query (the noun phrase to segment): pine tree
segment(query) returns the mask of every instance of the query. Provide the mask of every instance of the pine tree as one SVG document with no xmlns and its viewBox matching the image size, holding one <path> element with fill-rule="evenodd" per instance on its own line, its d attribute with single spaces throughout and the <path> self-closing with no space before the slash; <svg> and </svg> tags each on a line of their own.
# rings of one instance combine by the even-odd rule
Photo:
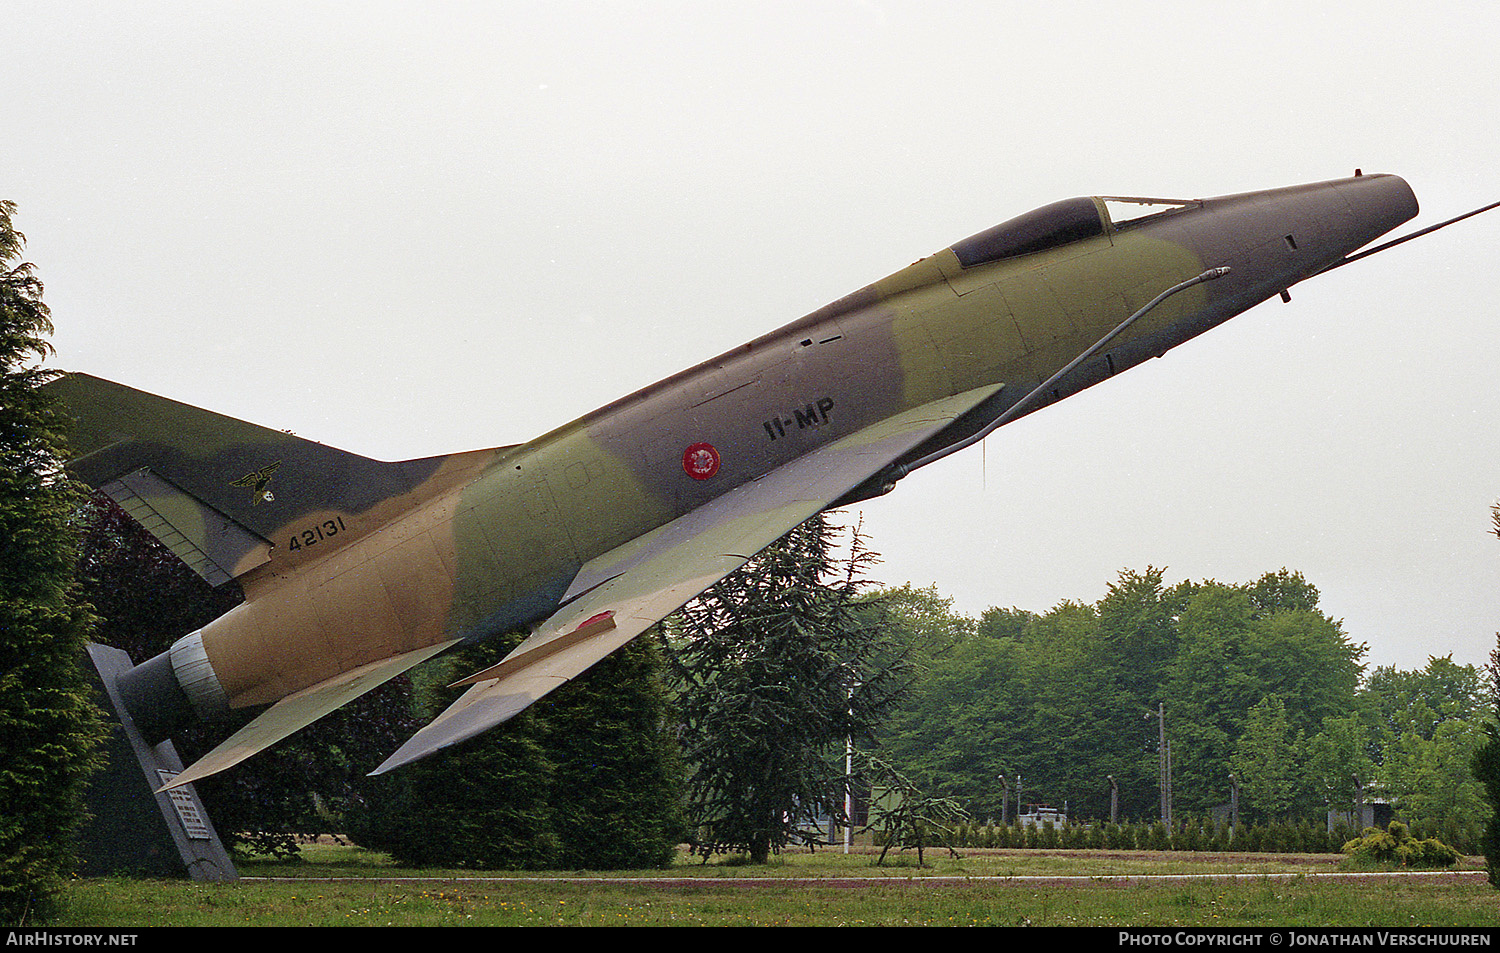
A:
<svg viewBox="0 0 1500 953">
<path fill-rule="evenodd" d="M 103 725 L 83 669 L 91 615 L 78 597 L 73 572 L 76 537 L 72 517 L 82 497 L 60 470 L 65 453 L 64 419 L 38 388 L 52 375 L 35 363 L 49 354 L 50 315 L 32 264 L 18 261 L 24 238 L 11 227 L 15 204 L 0 200 L 0 806 L 0 923 L 17 924 L 45 918 L 55 904 L 62 882 L 75 865 L 74 836 L 84 813 L 82 791 L 93 768 Z"/>
<path fill-rule="evenodd" d="M 842 754 L 847 739 L 867 733 L 893 702 L 905 665 L 872 606 L 859 597 L 868 584 L 861 574 L 875 559 L 855 528 L 847 557 L 835 558 L 836 532 L 823 514 L 796 528 L 682 610 L 674 620 L 669 643 L 678 688 L 684 757 L 689 767 L 689 821 L 695 850 L 703 855 L 743 850 L 758 864 L 799 837 L 798 831 L 822 811 L 842 822 L 845 780 Z"/>
</svg>

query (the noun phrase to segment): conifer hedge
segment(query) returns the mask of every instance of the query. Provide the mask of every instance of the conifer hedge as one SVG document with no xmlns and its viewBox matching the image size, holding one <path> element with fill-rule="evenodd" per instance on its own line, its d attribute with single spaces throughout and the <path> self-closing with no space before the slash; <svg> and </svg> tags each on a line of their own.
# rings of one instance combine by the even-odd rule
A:
<svg viewBox="0 0 1500 953">
<path fill-rule="evenodd" d="M 91 615 L 78 596 L 74 576 L 74 514 L 81 498 L 59 469 L 65 453 L 64 419 L 38 388 L 51 376 L 36 364 L 51 351 L 44 337 L 53 329 L 32 264 L 18 260 L 24 238 L 11 226 L 15 203 L 0 200 L 0 924 L 43 922 L 52 910 L 61 884 L 75 867 L 74 838 L 84 815 L 83 794 L 87 776 L 94 768 L 103 725 L 83 669 Z"/>
</svg>

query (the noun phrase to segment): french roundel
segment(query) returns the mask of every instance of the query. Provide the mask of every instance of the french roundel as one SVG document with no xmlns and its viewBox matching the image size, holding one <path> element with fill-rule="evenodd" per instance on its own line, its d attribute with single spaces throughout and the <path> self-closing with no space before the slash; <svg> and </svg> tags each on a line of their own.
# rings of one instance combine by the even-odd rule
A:
<svg viewBox="0 0 1500 953">
<path fill-rule="evenodd" d="M 712 478 L 719 471 L 721 460 L 719 453 L 711 444 L 700 442 L 689 446 L 684 452 L 682 462 L 684 471 L 694 480 L 706 480 Z"/>
</svg>

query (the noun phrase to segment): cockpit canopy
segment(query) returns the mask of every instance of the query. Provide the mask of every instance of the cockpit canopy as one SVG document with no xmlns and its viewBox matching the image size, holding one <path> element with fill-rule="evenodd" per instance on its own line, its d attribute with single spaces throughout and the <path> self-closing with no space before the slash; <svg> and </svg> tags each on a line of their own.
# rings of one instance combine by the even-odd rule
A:
<svg viewBox="0 0 1500 953">
<path fill-rule="evenodd" d="M 1106 228 L 1102 211 L 1093 198 L 1081 197 L 1052 203 L 1000 224 L 955 244 L 952 249 L 965 268 L 1033 253 L 1104 234 Z"/>
<path fill-rule="evenodd" d="M 1078 197 L 1051 203 L 972 236 L 951 247 L 964 268 L 1031 254 L 1132 226 L 1149 219 L 1199 204 L 1195 201 L 1181 200 L 1111 197 Z"/>
</svg>

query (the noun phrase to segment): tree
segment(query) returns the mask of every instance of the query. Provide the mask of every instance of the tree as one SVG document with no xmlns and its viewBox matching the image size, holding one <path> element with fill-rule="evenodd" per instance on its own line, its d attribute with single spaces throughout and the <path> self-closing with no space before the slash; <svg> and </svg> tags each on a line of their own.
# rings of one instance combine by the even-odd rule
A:
<svg viewBox="0 0 1500 953">
<path fill-rule="evenodd" d="M 554 782 L 554 769 L 543 753 L 540 706 L 533 706 L 497 729 L 445 749 L 402 769 L 368 779 L 348 815 L 350 836 L 363 847 L 388 852 L 402 866 L 480 869 L 548 869 L 556 867 L 561 847 L 554 830 L 548 797 Z M 428 675 L 435 676 L 430 691 L 417 690 L 418 707 L 427 718 L 439 712 L 461 692 L 443 686 L 465 673 L 497 662 L 520 638 L 513 638 L 501 644 L 482 644 L 433 663 Z"/>
<path fill-rule="evenodd" d="M 1475 823 L 1483 811 L 1482 784 L 1472 773 L 1472 762 L 1484 739 L 1484 722 L 1489 711 L 1480 669 L 1454 663 L 1450 657 L 1432 657 L 1422 670 L 1402 671 L 1389 667 L 1377 668 L 1368 678 L 1362 696 L 1364 717 L 1372 727 L 1372 754 L 1378 764 L 1375 775 L 1408 821 L 1430 821 L 1462 826 Z"/>
<path fill-rule="evenodd" d="M 1474 754 L 1471 766 L 1472 772 L 1483 788 L 1489 812 L 1482 839 L 1482 847 L 1486 860 L 1489 881 L 1493 887 L 1500 889 L 1500 727 L 1496 726 L 1500 718 L 1500 634 L 1497 634 L 1497 648 L 1492 651 L 1487 669 L 1488 719 L 1484 725 L 1484 740 Z M 1492 507 L 1491 531 L 1500 538 L 1500 503 Z"/>
<path fill-rule="evenodd" d="M 1163 688 L 1174 755 L 1174 804 L 1188 812 L 1205 812 L 1223 797 L 1230 756 L 1251 709 L 1270 689 L 1255 673 L 1246 670 L 1244 648 L 1254 620 L 1254 609 L 1245 592 L 1216 582 L 1195 586 L 1178 617 L 1179 640 L 1178 651 L 1168 668 Z"/>
<path fill-rule="evenodd" d="M 1303 769 L 1301 773 L 1303 792 L 1310 808 L 1317 810 L 1353 811 L 1356 803 L 1359 786 L 1375 777 L 1375 766 L 1369 756 L 1369 729 L 1355 711 L 1345 715 L 1325 718 L 1320 731 L 1308 738 L 1303 753 Z"/>
<path fill-rule="evenodd" d="M 1485 739 L 1474 755 L 1471 766 L 1474 775 L 1484 789 L 1484 796 L 1489 808 L 1489 814 L 1482 837 L 1482 850 L 1485 857 L 1489 883 L 1500 890 L 1500 731 L 1493 720 L 1484 725 Z M 1500 716 L 1500 647 L 1491 656 L 1491 670 L 1496 673 L 1497 689 L 1497 716 Z"/>
<path fill-rule="evenodd" d="M 1281 570 L 1248 585 L 1233 586 L 1211 581 L 1183 588 L 1176 622 L 1179 634 L 1178 652 L 1167 668 L 1166 704 L 1174 716 L 1170 724 L 1175 767 L 1174 800 L 1189 811 L 1205 811 L 1222 801 L 1227 762 L 1236 739 L 1246 731 L 1252 709 L 1269 695 L 1280 699 L 1291 736 L 1310 736 L 1322 731 L 1326 719 L 1347 714 L 1356 703 L 1364 646 L 1351 643 L 1338 624 L 1317 610 L 1316 591 L 1296 574 Z M 1311 806 L 1309 788 L 1299 792 L 1287 808 Z"/>
<path fill-rule="evenodd" d="M 991 607 L 982 613 L 977 626 L 977 633 L 982 636 L 993 639 L 1007 638 L 1013 640 L 1023 640 L 1027 627 L 1038 617 L 1034 613 L 1016 608 L 1007 608 Z"/>
<path fill-rule="evenodd" d="M 1377 667 L 1368 677 L 1364 685 L 1363 699 L 1367 716 L 1379 734 L 1381 743 L 1396 740 L 1411 732 L 1429 740 L 1440 724 L 1452 720 L 1477 722 L 1488 714 L 1483 675 L 1477 667 L 1453 663 L 1451 656 L 1430 657 L 1426 666 L 1420 670 L 1406 671 L 1389 666 Z"/>
<path fill-rule="evenodd" d="M 968 815 L 955 799 L 928 793 L 906 777 L 888 762 L 867 752 L 860 752 L 857 771 L 871 792 L 870 819 L 866 829 L 874 832 L 881 849 L 876 865 L 882 865 L 891 848 L 917 850 L 918 866 L 925 866 L 924 852 L 928 845 L 943 845 L 953 857 L 958 825 L 968 820 Z"/>
<path fill-rule="evenodd" d="M 1165 597 L 1162 584 L 1163 570 L 1148 566 L 1144 574 L 1125 569 L 1098 604 L 1099 624 L 1104 640 L 1111 646 L 1115 677 L 1127 698 L 1138 707 L 1148 707 L 1177 649 L 1178 635 L 1173 619 L 1173 606 Z"/>
<path fill-rule="evenodd" d="M 1184 593 L 1180 587 L 1169 592 L 1163 585 L 1164 570 L 1150 566 L 1143 572 L 1123 569 L 1097 606 L 1103 650 L 1090 661 L 1109 677 L 1110 690 L 1097 700 L 1098 737 L 1112 749 L 1108 769 L 1095 772 L 1096 779 L 1111 774 L 1122 784 L 1122 808 L 1131 814 L 1147 812 L 1149 804 L 1160 805 L 1160 745 L 1157 721 L 1143 717 L 1147 712 L 1156 712 L 1163 701 L 1162 687 L 1172 661 L 1179 651 L 1180 635 L 1175 619 Z M 1104 787 L 1097 779 L 1089 788 L 1097 804 Z"/>
<path fill-rule="evenodd" d="M 1393 799 L 1402 816 L 1411 821 L 1419 820 L 1461 826 L 1480 816 L 1484 806 L 1482 784 L 1473 776 L 1472 765 L 1485 737 L 1484 726 L 1477 722 L 1447 720 L 1436 726 L 1429 737 L 1410 730 L 1385 746 L 1378 776 L 1387 795 Z"/>
<path fill-rule="evenodd" d="M 1260 579 L 1246 587 L 1253 606 L 1258 613 L 1267 615 L 1285 611 L 1317 612 L 1320 596 L 1318 589 L 1307 582 L 1300 572 L 1290 572 L 1284 566 L 1280 571 L 1263 575 Z"/>
<path fill-rule="evenodd" d="M 654 631 L 607 657 L 582 677 L 554 693 L 552 704 L 543 709 L 543 753 L 554 769 L 554 782 L 548 799 L 560 847 L 559 866 L 568 869 L 644 869 L 670 866 L 685 835 L 682 815 L 683 771 L 663 683 L 664 663 L 658 634 Z"/>
<path fill-rule="evenodd" d="M 940 658 L 954 651 L 957 646 L 974 637 L 976 627 L 973 619 L 954 611 L 952 599 L 939 594 L 935 585 L 919 589 L 908 583 L 900 587 L 879 589 L 867 598 L 880 607 L 886 626 L 894 636 L 908 645 L 914 659 Z"/>
<path fill-rule="evenodd" d="M 824 809 L 841 822 L 845 782 L 841 755 L 847 739 L 867 734 L 893 703 L 905 666 L 901 650 L 880 623 L 879 606 L 860 597 L 870 584 L 862 575 L 874 559 L 857 527 L 850 532 L 847 555 L 835 557 L 836 532 L 825 514 L 799 525 L 675 615 L 668 643 L 677 692 L 683 751 L 690 773 L 688 787 L 689 823 L 694 849 L 703 855 L 745 850 L 756 864 L 798 838 L 801 828 Z"/>
<path fill-rule="evenodd" d="M 1298 768 L 1298 738 L 1293 736 L 1284 704 L 1278 696 L 1271 695 L 1252 708 L 1243 734 L 1236 742 L 1230 760 L 1231 769 L 1239 780 L 1249 805 L 1268 819 L 1278 820 L 1286 818 L 1295 800 Z"/>
<path fill-rule="evenodd" d="M 977 816 L 1003 817 L 1003 788 L 996 779 L 1001 775 L 1031 774 L 1035 760 L 1030 749 L 1033 698 L 1026 647 L 1014 639 L 978 637 L 958 645 L 947 657 L 929 662 L 908 696 L 902 699 L 878 735 L 887 759 L 925 788 L 956 798 Z"/>
<path fill-rule="evenodd" d="M 76 862 L 74 838 L 84 813 L 84 785 L 94 767 L 103 726 L 82 667 L 92 618 L 78 591 L 74 575 L 76 526 L 71 519 L 82 497 L 61 472 L 66 451 L 64 418 L 38 388 L 53 375 L 35 364 L 51 352 L 45 336 L 53 330 L 33 264 L 18 261 L 25 238 L 13 228 L 14 203 L 0 200 L 0 806 L 0 923 L 15 924 L 48 916 L 59 889 Z"/>
<path fill-rule="evenodd" d="M 1293 784 L 1285 811 L 1305 814 L 1338 797 L 1360 762 L 1347 752 L 1350 733 L 1329 720 L 1347 717 L 1357 704 L 1364 649 L 1318 608 L 1318 591 L 1298 573 L 1282 569 L 1240 586 L 1210 581 L 1163 585 L 1163 571 L 1150 567 L 1143 571 L 1124 570 L 1095 605 L 1065 601 L 1044 614 L 993 608 L 981 614 L 972 636 L 956 639 L 945 653 L 923 658 L 919 679 L 881 733 L 883 752 L 903 773 L 936 792 L 955 797 L 977 816 L 1001 817 L 1002 775 L 1012 783 L 1021 774 L 1025 800 L 1066 802 L 1076 816 L 1106 816 L 1112 807 L 1110 779 L 1118 785 L 1118 807 L 1125 816 L 1155 816 L 1160 805 L 1158 705 L 1165 705 L 1173 807 L 1178 812 L 1207 813 L 1225 802 L 1232 754 L 1258 703 L 1273 695 L 1282 706 L 1287 744 L 1303 744 L 1320 759 L 1318 782 Z"/>
<path fill-rule="evenodd" d="M 681 839 L 679 761 L 666 717 L 661 657 L 653 635 L 639 638 L 497 729 L 363 784 L 361 801 L 349 811 L 351 836 L 361 845 L 387 852 L 404 865 L 494 869 L 630 869 L 668 866 Z M 493 665 L 520 641 L 517 635 L 465 650 L 434 665 L 426 686 L 417 692 L 422 715 L 432 718 L 459 694 L 445 686 L 461 674 Z"/>
<path fill-rule="evenodd" d="M 1023 799 L 1058 804 L 1066 801 L 1076 813 L 1107 814 L 1109 807 L 1108 777 L 1112 775 L 1124 786 L 1126 810 L 1139 811 L 1155 797 L 1156 756 L 1151 754 L 1148 765 L 1142 756 L 1143 744 L 1156 748 L 1155 718 L 1148 722 L 1141 718 L 1145 707 L 1120 677 L 1115 665 L 1117 644 L 1107 630 L 1101 610 L 1065 602 L 1029 626 L 1023 652 L 1030 703 L 1022 708 L 1025 733 L 1020 739 L 1022 748 L 1007 759 L 1024 778 Z"/>
</svg>

